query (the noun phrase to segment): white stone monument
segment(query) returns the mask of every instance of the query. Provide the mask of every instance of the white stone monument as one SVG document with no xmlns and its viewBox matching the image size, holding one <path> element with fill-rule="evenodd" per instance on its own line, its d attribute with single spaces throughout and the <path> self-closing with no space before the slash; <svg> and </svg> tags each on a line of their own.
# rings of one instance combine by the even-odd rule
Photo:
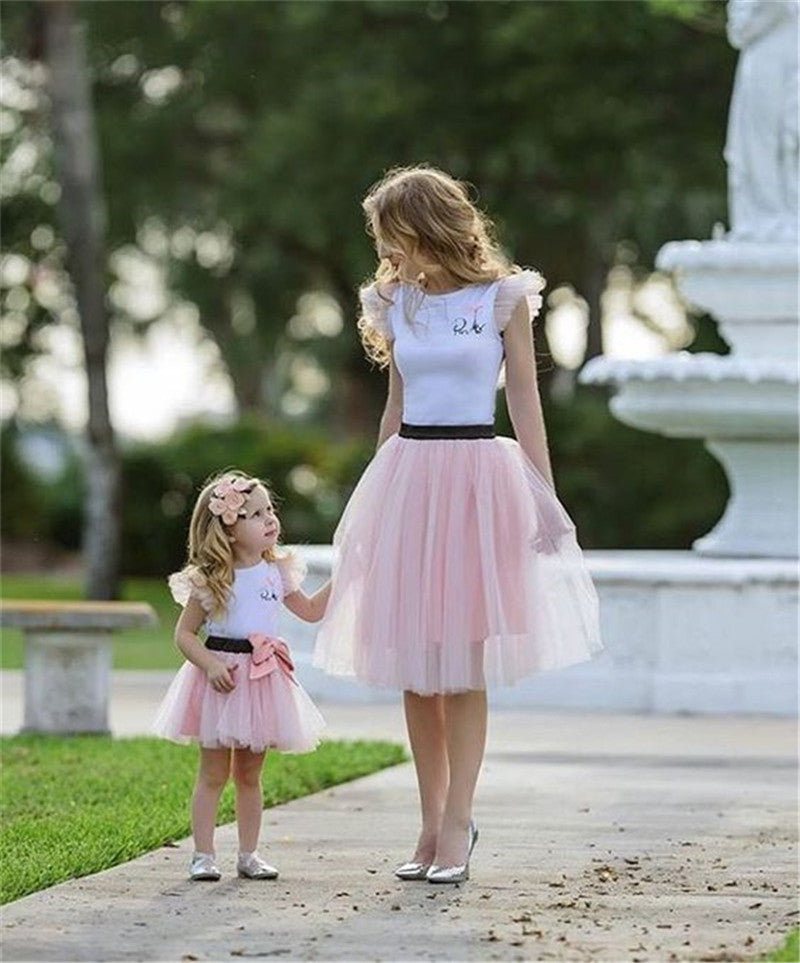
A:
<svg viewBox="0 0 800 963">
<path fill-rule="evenodd" d="M 732 490 L 726 511 L 712 531 L 693 543 L 693 552 L 672 553 L 670 565 L 677 583 L 702 572 L 705 602 L 669 647 L 662 648 L 659 672 L 671 662 L 670 653 L 685 650 L 684 683 L 697 697 L 679 699 L 685 708 L 796 712 L 798 503 L 798 18 L 798 0 L 728 0 L 728 38 L 739 51 L 724 154 L 728 167 L 730 231 L 715 240 L 669 242 L 658 253 L 657 266 L 671 272 L 687 301 L 717 318 L 731 354 L 675 352 L 651 361 L 622 361 L 599 357 L 586 364 L 579 378 L 584 383 L 612 383 L 617 389 L 610 408 L 620 420 L 635 427 L 673 437 L 700 437 L 724 468 Z M 647 557 L 627 553 L 641 580 L 646 579 Z M 679 466 L 665 467 L 665 483 L 680 484 Z M 652 565 L 664 574 L 658 553 L 653 553 Z M 669 638 L 668 624 L 658 629 Z"/>
<path fill-rule="evenodd" d="M 728 37 L 741 50 L 734 83 L 724 156 L 727 160 L 731 230 L 716 240 L 669 242 L 657 255 L 657 267 L 673 272 L 678 286 L 687 301 L 718 319 L 722 336 L 732 348 L 730 355 L 678 352 L 647 362 L 595 359 L 582 370 L 581 381 L 588 383 L 612 382 L 620 388 L 610 404 L 614 414 L 628 425 L 677 437 L 700 437 L 726 470 L 732 493 L 724 516 L 713 530 L 694 544 L 696 550 L 706 555 L 745 557 L 798 557 L 798 431 L 797 410 L 798 360 L 798 3 L 769 0 L 729 0 Z"/>
</svg>

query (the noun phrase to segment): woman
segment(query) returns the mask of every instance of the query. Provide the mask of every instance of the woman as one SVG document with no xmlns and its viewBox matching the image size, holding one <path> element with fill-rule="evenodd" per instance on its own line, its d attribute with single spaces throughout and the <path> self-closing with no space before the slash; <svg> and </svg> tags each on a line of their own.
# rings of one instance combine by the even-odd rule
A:
<svg viewBox="0 0 800 963">
<path fill-rule="evenodd" d="M 422 166 L 390 171 L 362 202 L 380 262 L 373 280 L 360 290 L 362 313 L 358 325 L 368 357 L 389 368 L 389 391 L 375 454 L 350 497 L 335 532 L 332 592 L 315 646 L 314 664 L 332 674 L 403 690 L 406 722 L 419 785 L 421 830 L 413 857 L 395 871 L 400 878 L 452 883 L 468 879 L 470 854 L 478 836 L 471 807 L 485 748 L 488 685 L 508 685 L 531 673 L 584 661 L 600 649 L 597 596 L 585 566 L 572 521 L 556 497 L 536 381 L 531 324 L 542 304 L 543 276 L 509 263 L 491 237 L 492 224 L 470 201 L 464 186 L 438 169 Z M 517 440 L 495 436 L 494 419 L 498 373 L 505 357 L 507 401 Z"/>
</svg>

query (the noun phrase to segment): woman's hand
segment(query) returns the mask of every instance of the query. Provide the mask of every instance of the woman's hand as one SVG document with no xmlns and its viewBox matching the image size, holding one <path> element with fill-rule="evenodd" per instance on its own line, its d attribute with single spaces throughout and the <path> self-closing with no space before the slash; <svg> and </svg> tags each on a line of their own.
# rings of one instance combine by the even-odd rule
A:
<svg viewBox="0 0 800 963">
<path fill-rule="evenodd" d="M 230 692 L 235 688 L 236 684 L 234 680 L 234 675 L 237 665 L 233 664 L 229 666 L 221 660 L 215 659 L 213 664 L 206 669 L 207 678 L 214 689 L 219 692 Z"/>
</svg>

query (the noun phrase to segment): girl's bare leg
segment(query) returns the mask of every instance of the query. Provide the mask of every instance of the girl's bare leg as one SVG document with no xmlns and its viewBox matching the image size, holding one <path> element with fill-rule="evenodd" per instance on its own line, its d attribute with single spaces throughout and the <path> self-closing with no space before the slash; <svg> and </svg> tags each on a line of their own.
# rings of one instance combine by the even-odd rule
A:
<svg viewBox="0 0 800 963">
<path fill-rule="evenodd" d="M 474 793 L 485 750 L 487 722 L 487 699 L 485 689 L 442 695 L 444 708 L 445 732 L 450 779 L 436 847 L 435 863 L 440 866 L 460 865 L 466 862 L 469 823 L 471 818 Z"/>
<path fill-rule="evenodd" d="M 197 779 L 193 796 L 191 810 L 194 845 L 197 852 L 214 853 L 214 830 L 220 796 L 229 776 L 231 750 L 227 748 L 212 749 L 200 747 L 200 759 Z"/>
<path fill-rule="evenodd" d="M 422 826 L 416 849 L 411 861 L 430 863 L 436 850 L 439 827 L 447 795 L 449 778 L 447 748 L 445 734 L 444 706 L 440 695 L 423 696 L 411 691 L 404 691 L 404 704 L 406 724 L 417 776 Z"/>
<path fill-rule="evenodd" d="M 261 773 L 266 752 L 255 753 L 248 749 L 233 749 L 233 777 L 236 788 L 236 808 L 237 826 L 240 852 L 252 852 L 257 849 L 262 817 L 263 805 L 261 782 Z"/>
</svg>

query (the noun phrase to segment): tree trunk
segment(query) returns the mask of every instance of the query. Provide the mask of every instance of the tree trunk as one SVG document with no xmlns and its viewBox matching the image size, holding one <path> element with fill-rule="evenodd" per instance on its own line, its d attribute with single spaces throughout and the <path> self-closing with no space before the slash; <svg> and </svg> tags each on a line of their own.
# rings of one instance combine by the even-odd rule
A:
<svg viewBox="0 0 800 963">
<path fill-rule="evenodd" d="M 602 295 L 607 284 L 609 267 L 599 256 L 595 255 L 588 263 L 582 277 L 581 292 L 587 302 L 588 312 L 587 344 L 584 362 L 602 353 Z"/>
<path fill-rule="evenodd" d="M 86 57 L 84 30 L 69 0 L 50 0 L 39 5 L 44 31 L 44 49 L 51 100 L 56 164 L 61 188 L 59 211 L 67 246 L 68 270 L 74 285 L 83 339 L 88 388 L 87 462 L 86 467 L 87 484 L 84 541 L 87 577 L 86 594 L 89 599 L 110 600 L 117 596 L 119 579 L 120 507 L 120 470 L 109 413 L 106 368 L 109 334 L 109 322 L 105 296 L 105 219 L 92 104 Z"/>
</svg>

